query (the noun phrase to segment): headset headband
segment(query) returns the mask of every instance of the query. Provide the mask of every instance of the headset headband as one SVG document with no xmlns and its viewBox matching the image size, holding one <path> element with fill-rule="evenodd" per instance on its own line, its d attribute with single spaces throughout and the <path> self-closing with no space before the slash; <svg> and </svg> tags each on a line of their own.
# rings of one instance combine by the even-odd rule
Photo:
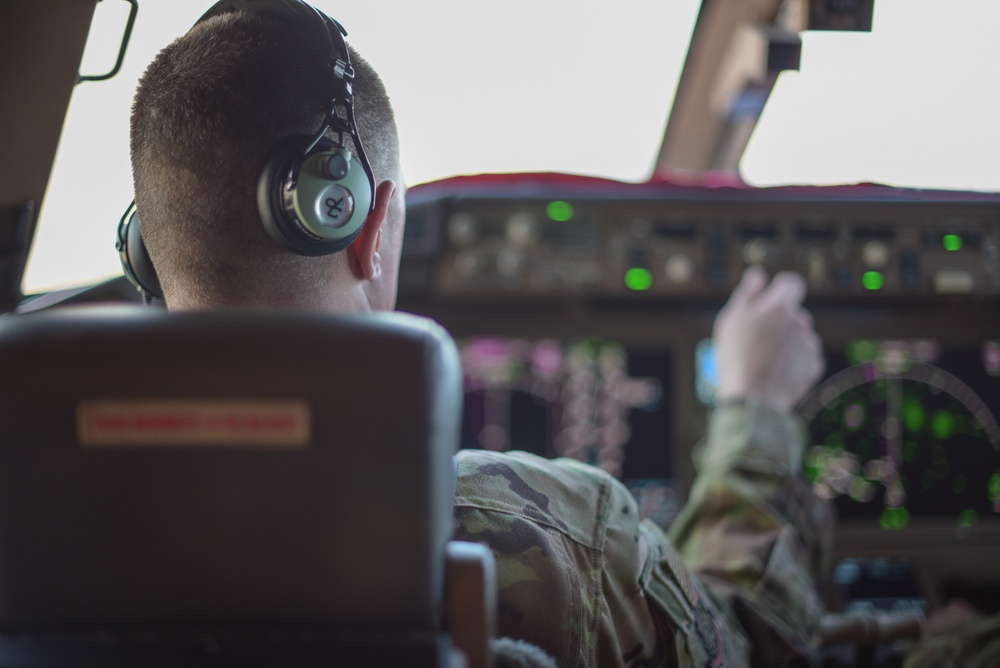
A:
<svg viewBox="0 0 1000 668">
<path fill-rule="evenodd" d="M 314 29 L 318 40 L 324 42 L 329 59 L 327 66 L 333 76 L 335 91 L 323 123 L 303 152 L 303 158 L 314 149 L 328 131 L 332 130 L 338 134 L 338 143 L 344 147 L 344 133 L 351 136 L 356 155 L 366 175 L 371 191 L 375 192 L 375 178 L 357 129 L 353 106 L 353 83 L 354 73 L 346 43 L 343 38 L 347 35 L 347 31 L 339 22 L 320 10 L 300 0 L 221 0 L 210 8 L 196 21 L 195 25 L 216 16 L 236 11 L 267 14 L 289 18 L 303 25 L 319 26 L 323 29 Z M 294 173 L 289 172 L 290 186 L 295 186 Z M 338 109 L 343 110 L 343 117 L 338 113 Z"/>
<path fill-rule="evenodd" d="M 343 54 L 349 65 L 346 46 L 342 38 L 348 34 L 340 23 L 323 12 L 299 0 L 221 0 L 210 8 L 196 21 L 195 25 L 215 16 L 236 11 L 268 14 L 290 18 L 304 24 L 317 25 L 314 19 L 319 18 L 326 30 L 317 30 L 318 38 L 326 43 L 328 53 L 334 57 L 338 54 Z"/>
</svg>

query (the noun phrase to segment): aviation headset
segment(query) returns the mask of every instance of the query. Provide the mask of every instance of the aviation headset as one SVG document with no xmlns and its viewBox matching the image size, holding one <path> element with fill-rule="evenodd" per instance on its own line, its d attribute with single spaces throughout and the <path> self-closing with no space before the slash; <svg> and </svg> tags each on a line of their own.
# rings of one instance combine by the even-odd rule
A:
<svg viewBox="0 0 1000 668">
<path fill-rule="evenodd" d="M 194 25 L 215 16 L 239 10 L 288 17 L 306 27 L 325 45 L 334 91 L 322 125 L 314 135 L 294 137 L 279 144 L 267 159 L 258 182 L 257 201 L 261 221 L 272 239 L 289 250 L 302 255 L 317 256 L 333 254 L 350 245 L 359 234 L 366 219 L 374 207 L 375 179 L 357 130 L 353 106 L 353 69 L 343 37 L 347 34 L 339 22 L 301 0 L 219 0 Z M 125 275 L 145 297 L 162 298 L 161 286 L 141 236 L 134 200 L 119 222 L 116 245 Z M 345 134 L 351 136 L 356 156 L 345 146 Z M 325 137 L 330 130 L 336 135 L 336 140 Z"/>
</svg>

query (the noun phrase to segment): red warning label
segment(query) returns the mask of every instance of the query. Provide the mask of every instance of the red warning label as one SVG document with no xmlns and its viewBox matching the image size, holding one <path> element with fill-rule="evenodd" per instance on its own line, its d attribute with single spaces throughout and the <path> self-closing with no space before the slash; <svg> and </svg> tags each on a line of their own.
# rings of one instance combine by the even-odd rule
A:
<svg viewBox="0 0 1000 668">
<path fill-rule="evenodd" d="M 98 400 L 79 403 L 77 414 L 77 430 L 80 443 L 87 447 L 191 446 L 274 447 L 305 447 L 309 443 L 311 435 L 310 411 L 307 402 L 294 400 Z"/>
</svg>

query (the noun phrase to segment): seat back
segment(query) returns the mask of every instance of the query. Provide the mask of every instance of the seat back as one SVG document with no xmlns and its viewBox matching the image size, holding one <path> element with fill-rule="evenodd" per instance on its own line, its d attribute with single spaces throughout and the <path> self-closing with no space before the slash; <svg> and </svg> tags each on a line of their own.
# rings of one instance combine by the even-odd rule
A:
<svg viewBox="0 0 1000 668">
<path fill-rule="evenodd" d="M 461 409 L 461 374 L 454 344 L 443 330 L 426 320 L 400 314 L 338 317 L 301 313 L 260 312 L 166 313 L 150 309 L 89 309 L 7 317 L 0 327 L 0 630 L 69 630 L 256 626 L 434 630 L 440 612 L 443 558 L 451 528 L 453 466 Z"/>
</svg>

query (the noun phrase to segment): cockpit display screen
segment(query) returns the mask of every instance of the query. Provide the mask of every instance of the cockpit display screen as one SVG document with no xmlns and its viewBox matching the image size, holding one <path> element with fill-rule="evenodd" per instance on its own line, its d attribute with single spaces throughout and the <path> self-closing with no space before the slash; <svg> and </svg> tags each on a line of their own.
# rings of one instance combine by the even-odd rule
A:
<svg viewBox="0 0 1000 668">
<path fill-rule="evenodd" d="M 986 341 L 981 346 L 960 347 L 944 346 L 933 340 L 863 340 L 850 341 L 842 350 L 827 351 L 827 379 L 816 387 L 798 407 L 810 428 L 811 444 L 805 455 L 805 468 L 818 494 L 834 500 L 842 517 L 875 516 L 884 529 L 904 529 L 912 519 L 924 517 L 949 518 L 959 527 L 971 527 L 988 518 L 1000 515 L 1000 341 Z"/>
<path fill-rule="evenodd" d="M 677 504 L 672 483 L 670 435 L 672 422 L 670 396 L 671 357 L 666 351 L 632 350 L 617 342 L 592 338 L 569 341 L 496 337 L 471 337 L 460 341 L 465 387 L 462 446 L 494 450 L 523 450 L 546 457 L 569 457 L 601 467 L 624 482 L 638 499 L 641 514 L 666 525 L 675 512 Z"/>
</svg>

